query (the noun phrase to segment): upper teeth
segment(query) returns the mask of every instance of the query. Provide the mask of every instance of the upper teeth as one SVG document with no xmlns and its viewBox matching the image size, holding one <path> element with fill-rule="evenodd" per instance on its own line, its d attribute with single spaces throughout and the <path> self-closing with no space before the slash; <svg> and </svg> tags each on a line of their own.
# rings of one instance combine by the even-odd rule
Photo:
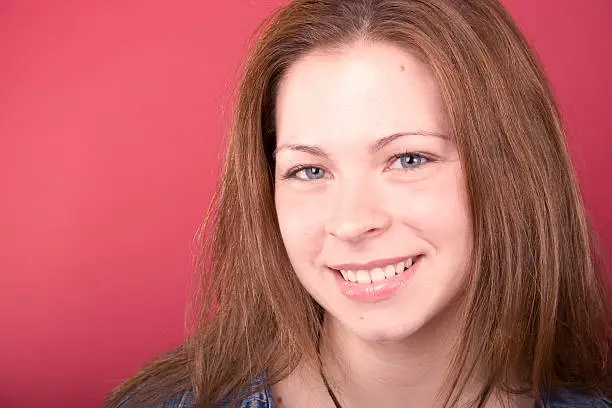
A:
<svg viewBox="0 0 612 408">
<path fill-rule="evenodd" d="M 339 270 L 346 281 L 362 283 L 369 283 L 376 282 L 401 274 L 406 269 L 412 266 L 416 258 L 410 258 L 395 264 L 391 264 L 383 267 L 379 267 L 369 270 Z"/>
</svg>

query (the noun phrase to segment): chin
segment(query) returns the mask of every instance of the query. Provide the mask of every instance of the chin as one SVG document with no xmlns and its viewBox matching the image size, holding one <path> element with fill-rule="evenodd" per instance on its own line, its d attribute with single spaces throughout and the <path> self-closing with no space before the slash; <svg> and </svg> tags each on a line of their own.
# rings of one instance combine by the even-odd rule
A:
<svg viewBox="0 0 612 408">
<path fill-rule="evenodd" d="M 345 320 L 340 323 L 353 333 L 358 337 L 365 341 L 378 342 L 397 342 L 405 340 L 420 332 L 424 325 L 423 319 L 413 319 L 409 321 L 397 319 L 391 319 L 387 317 L 370 316 L 364 315 L 357 319 L 357 321 L 353 320 L 349 321 Z"/>
<path fill-rule="evenodd" d="M 382 343 L 391 343 L 400 342 L 407 339 L 414 333 L 409 330 L 404 331 L 392 330 L 386 330 L 378 330 L 376 331 L 370 330 L 363 333 L 357 333 L 361 339 L 369 342 Z"/>
<path fill-rule="evenodd" d="M 438 308 L 433 306 L 429 309 L 424 305 L 416 310 L 412 307 L 408 307 L 392 310 L 363 311 L 348 317 L 346 313 L 336 314 L 334 320 L 348 332 L 365 341 L 382 343 L 412 341 L 422 341 L 429 342 L 444 336 L 448 331 L 452 331 L 457 322 L 457 311 L 459 306 L 457 302 L 449 302 Z"/>
</svg>

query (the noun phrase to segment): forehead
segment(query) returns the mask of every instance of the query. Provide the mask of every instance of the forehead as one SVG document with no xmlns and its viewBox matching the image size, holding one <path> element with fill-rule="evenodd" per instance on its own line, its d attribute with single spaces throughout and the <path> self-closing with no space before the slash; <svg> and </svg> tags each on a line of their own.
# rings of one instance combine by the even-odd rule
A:
<svg viewBox="0 0 612 408">
<path fill-rule="evenodd" d="M 390 134 L 398 132 L 424 131 L 442 133 L 446 132 L 444 111 L 438 87 L 430 71 L 418 58 L 394 45 L 379 43 L 368 43 L 338 49 L 312 52 L 295 63 L 287 72 L 280 85 L 276 103 L 276 119 L 277 143 L 311 143 L 356 142 L 363 139 L 369 140 L 382 134 Z"/>
</svg>

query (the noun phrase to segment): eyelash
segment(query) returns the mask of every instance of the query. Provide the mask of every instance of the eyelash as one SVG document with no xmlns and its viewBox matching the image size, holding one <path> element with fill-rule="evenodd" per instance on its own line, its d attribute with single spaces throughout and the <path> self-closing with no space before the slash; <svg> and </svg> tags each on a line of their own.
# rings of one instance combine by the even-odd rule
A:
<svg viewBox="0 0 612 408">
<path fill-rule="evenodd" d="M 397 160 L 407 156 L 419 158 L 425 160 L 425 163 L 414 167 L 402 168 L 394 169 L 396 170 L 410 172 L 418 170 L 428 163 L 435 161 L 431 157 L 419 152 L 415 152 L 407 151 L 392 156 L 388 163 L 387 167 L 389 166 Z M 307 169 L 319 169 L 325 171 L 324 169 L 319 166 L 309 165 L 299 165 L 290 169 L 281 179 L 295 179 L 299 181 L 315 181 L 319 179 L 305 179 L 297 178 L 296 175 L 301 171 Z"/>
<path fill-rule="evenodd" d="M 426 162 L 422 164 L 414 167 L 408 168 L 402 168 L 398 170 L 410 171 L 414 171 L 419 169 L 423 167 L 424 165 L 433 161 L 433 159 L 429 156 L 422 153 L 417 152 L 405 151 L 405 152 L 398 154 L 394 155 L 391 160 L 390 163 L 392 163 L 399 159 L 403 157 L 410 156 L 422 159 L 426 160 L 424 161 Z"/>
</svg>

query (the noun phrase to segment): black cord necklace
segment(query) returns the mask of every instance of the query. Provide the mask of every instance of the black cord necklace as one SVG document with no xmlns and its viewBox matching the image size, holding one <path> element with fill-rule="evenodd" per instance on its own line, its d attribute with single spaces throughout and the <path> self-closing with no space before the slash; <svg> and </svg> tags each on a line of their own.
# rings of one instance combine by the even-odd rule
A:
<svg viewBox="0 0 612 408">
<path fill-rule="evenodd" d="M 329 396 L 334 404 L 335 408 L 342 408 L 337 398 L 331 388 L 326 377 L 323 372 L 321 363 L 320 365 L 320 374 L 327 390 Z M 490 387 L 487 388 L 480 397 L 479 402 L 477 408 L 484 408 L 485 399 Z"/>
<path fill-rule="evenodd" d="M 333 393 L 325 375 L 323 374 L 322 367 L 321 368 L 320 373 L 325 386 L 329 395 L 331 399 L 334 404 L 335 408 L 342 408 L 334 393 Z"/>
<path fill-rule="evenodd" d="M 321 336 L 319 335 L 316 345 L 317 351 L 317 355 L 319 366 L 319 371 L 324 384 L 327 390 L 329 396 L 333 403 L 335 408 L 342 408 L 336 396 L 332 390 L 326 377 L 323 372 L 323 366 L 321 358 L 320 345 L 321 347 Z M 487 386 L 482 394 L 481 394 L 477 408 L 483 408 L 485 403 L 486 397 L 490 390 L 490 385 Z"/>
</svg>

